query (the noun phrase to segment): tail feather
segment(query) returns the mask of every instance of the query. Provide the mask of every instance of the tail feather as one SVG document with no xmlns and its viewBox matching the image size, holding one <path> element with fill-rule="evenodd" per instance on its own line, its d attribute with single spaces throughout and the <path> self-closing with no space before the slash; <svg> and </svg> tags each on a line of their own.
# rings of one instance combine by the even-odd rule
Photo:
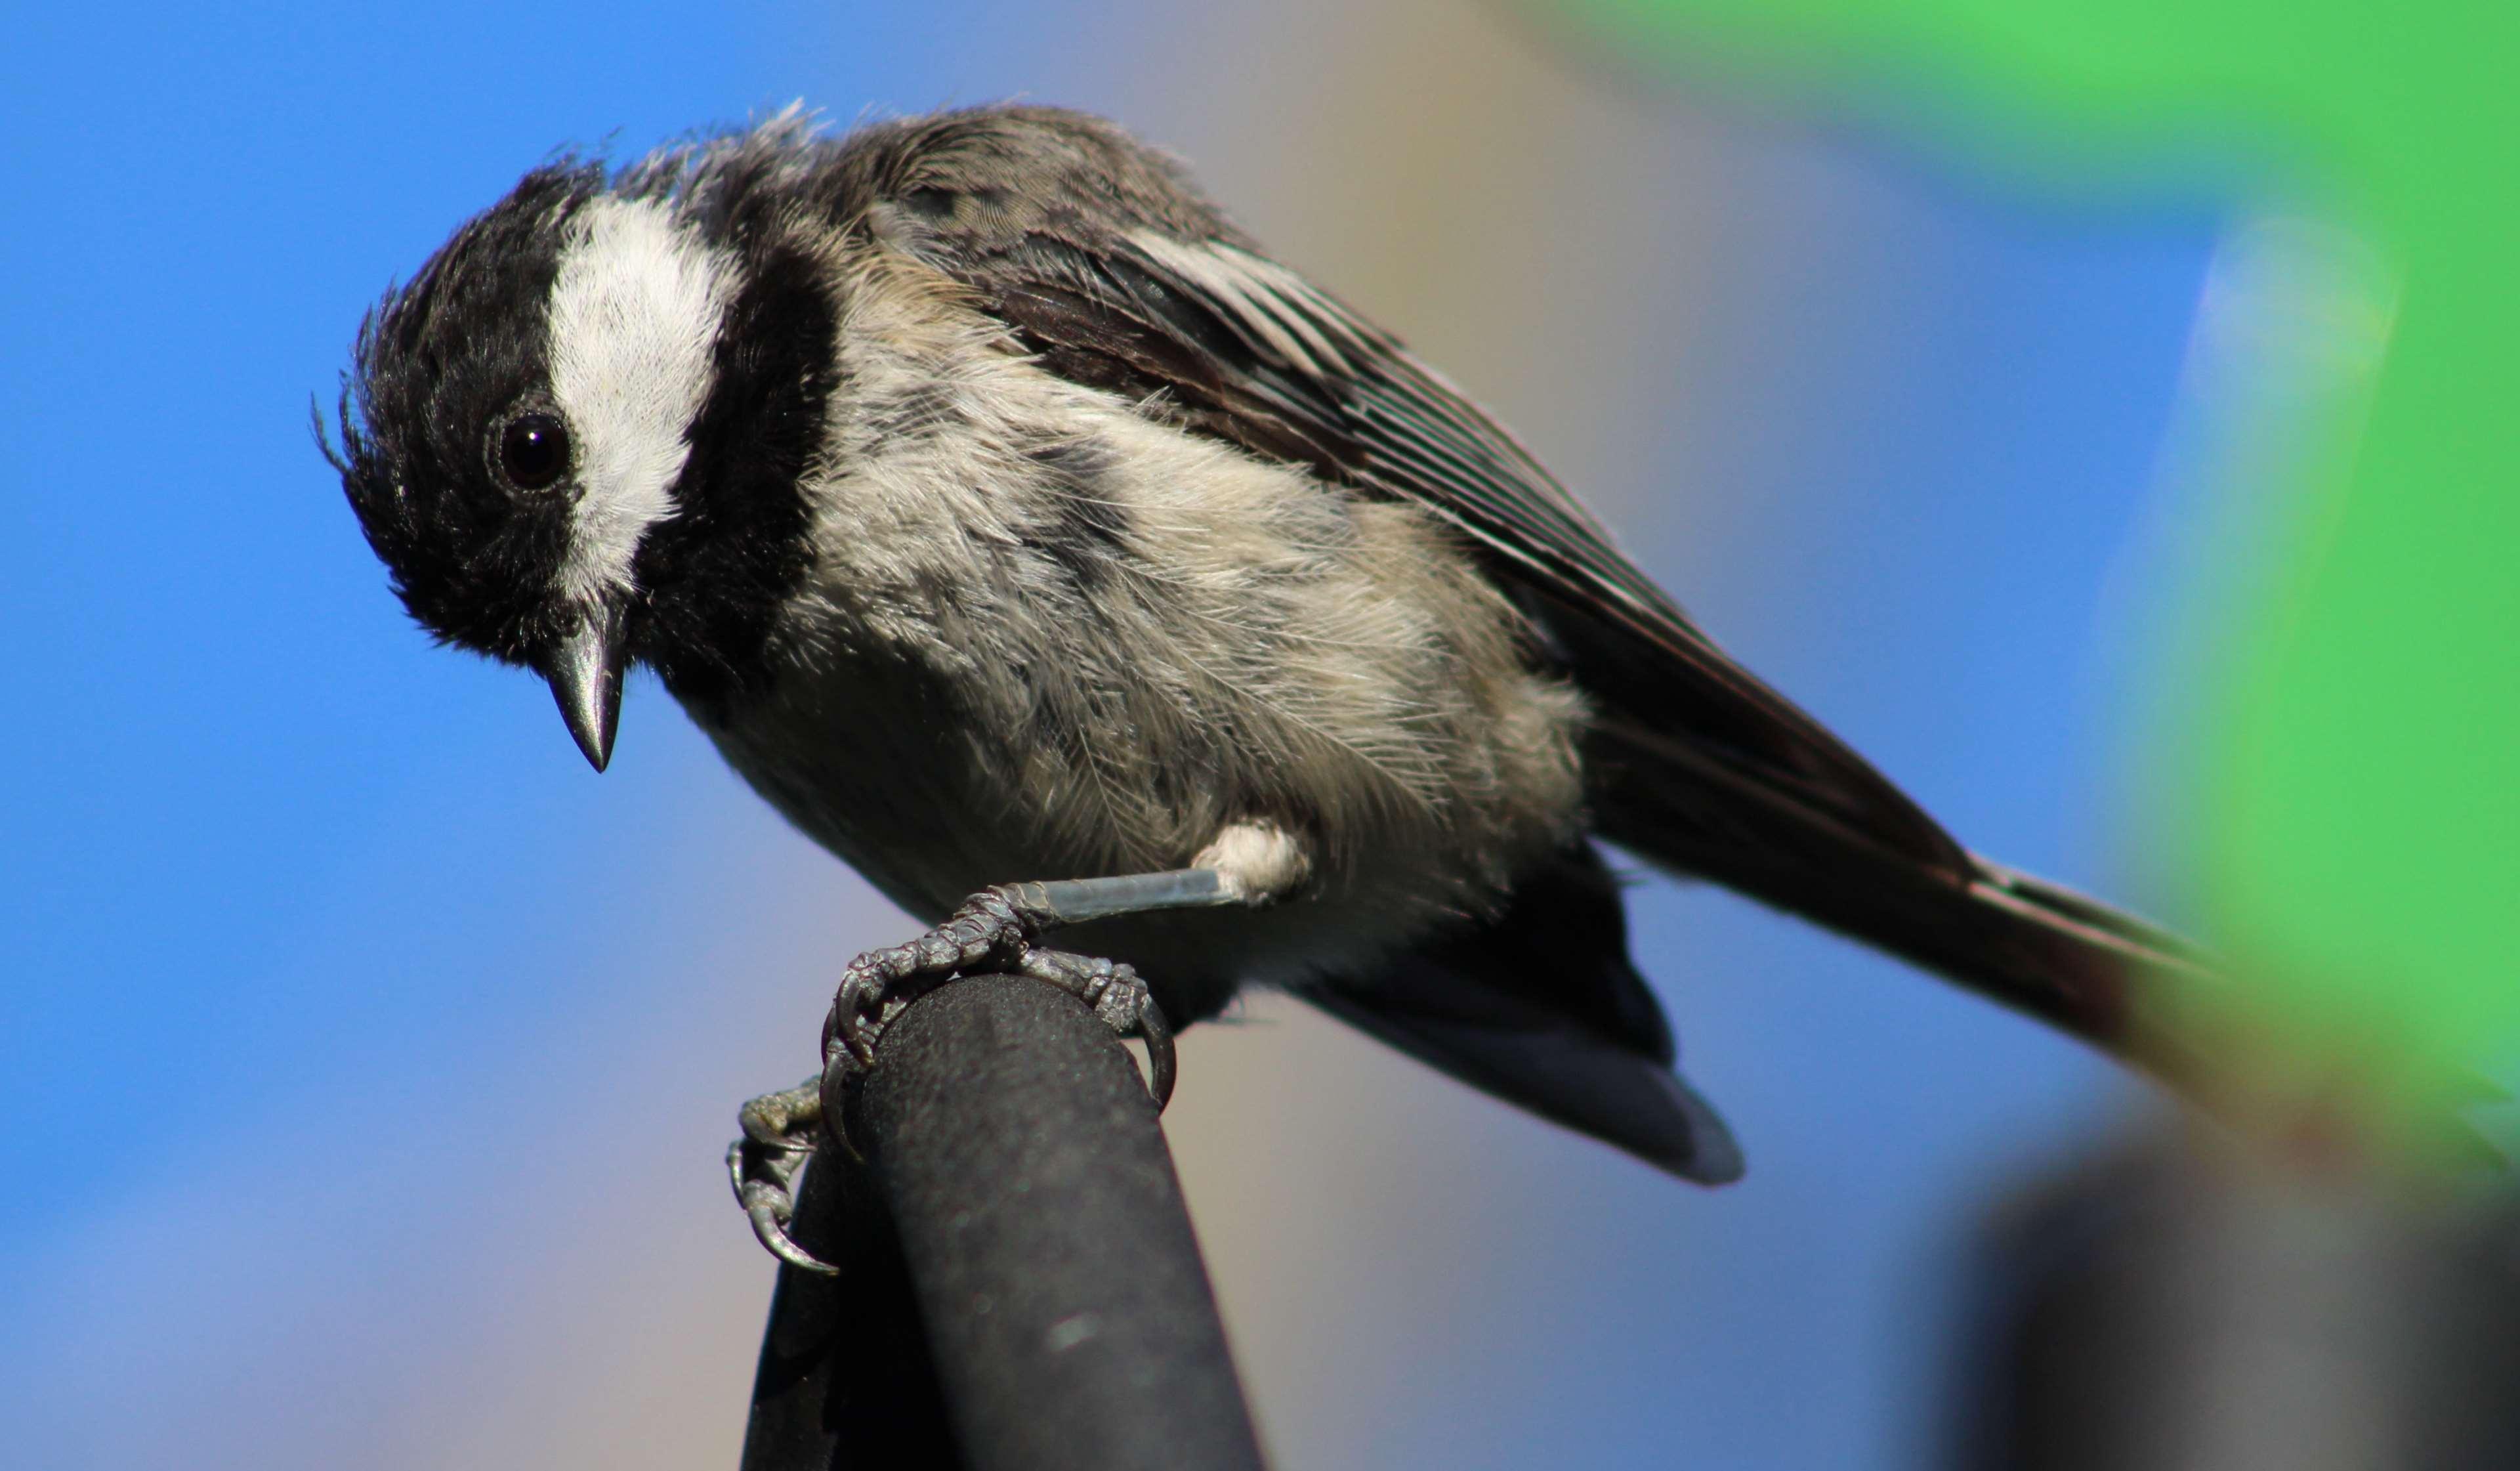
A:
<svg viewBox="0 0 2520 1471">
<path fill-rule="evenodd" d="M 2213 970 L 2196 950 L 2162 929 L 2073 892 L 1954 849 L 1946 860 L 1921 857 L 1912 845 L 1886 844 L 1704 746 L 1610 719 L 1597 725 L 1594 768 L 1604 787 L 1596 821 L 1600 834 L 1653 862 L 1712 880 L 1922 966 L 2005 1006 L 2023 1011 L 2177 1083 L 2192 1077 L 2195 1062 L 2162 1019 L 2161 998 L 2177 988 L 2213 984 Z"/>
</svg>

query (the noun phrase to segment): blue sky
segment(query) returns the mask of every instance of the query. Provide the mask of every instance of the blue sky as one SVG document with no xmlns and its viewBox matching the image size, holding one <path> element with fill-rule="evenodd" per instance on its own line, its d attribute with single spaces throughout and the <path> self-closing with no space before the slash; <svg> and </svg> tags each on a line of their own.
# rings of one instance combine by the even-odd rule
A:
<svg viewBox="0 0 2520 1471">
<path fill-rule="evenodd" d="M 1316 111 L 1308 50 L 1396 45 L 1317 5 L 1269 27 L 1121 5 L 1055 21 L 1021 6 L 803 6 L 43 9 L 13 19 L 0 111 L 19 146 L 1 237 L 1 624 L 18 631 L 0 786 L 0 1422 L 28 1464 L 438 1464 L 541 1446 L 555 1464 L 730 1454 L 767 1275 L 724 1203 L 713 1155 L 740 1098 L 802 1073 L 837 963 L 899 922 L 742 791 L 652 684 L 633 688 L 615 768 L 591 776 L 532 681 L 428 646 L 395 608 L 306 432 L 366 301 L 553 147 L 616 139 L 622 152 L 803 96 L 836 116 L 1021 93 L 1113 111 L 1269 200 L 1270 119 Z M 1964 835 L 2009 861 L 2160 907 L 2110 810 L 2107 587 L 2136 547 L 2217 221 L 2206 207 L 2023 200 L 1985 190 L 1890 138 L 1737 116 L 1721 92 L 1673 101 L 1543 58 L 1551 85 L 1661 144 L 1600 195 L 1626 236 L 1558 243 L 1670 265 L 1595 279 L 1565 254 L 1570 307 L 1637 321 L 1616 345 L 1572 343 L 1537 388 L 1474 380 L 1627 528 L 1632 548 L 1736 652 L 1829 719 Z M 1651 882 L 1636 897 L 1640 956 L 1673 1001 L 1692 1073 L 1746 1137 L 1752 1180 L 1703 1196 L 1482 1104 L 1286 1013 L 1203 1042 L 1221 1079 L 1176 1126 L 1265 1422 L 1289 1465 L 1660 1464 L 1685 1436 L 1706 1466 L 1908 1465 L 1926 1452 L 1957 1242 L 1991 1190 L 2127 1111 L 2136 1092 L 2088 1056 L 1881 961 L 1714 894 Z M 644 1379 L 695 1397 L 656 1434 L 536 1418 L 531 1343 L 635 1342 Z M 1314 1120 L 1289 1078 L 1375 1114 L 1353 1140 L 1254 1122 Z M 1245 222 L 1305 237 L 1331 283 L 1380 312 L 1293 205 L 1261 204 Z M 1389 1296 L 1320 1304 L 1306 1341 L 1261 1301 L 1313 1280 Z M 1537 42 L 1495 17 L 1414 0 L 1406 23 L 1481 27 L 1483 57 Z M 1473 299 L 1405 323 L 1422 344 L 1494 340 Z M 1278 1194 L 1200 1199 L 1236 1139 Z M 1250 1210 L 1315 1254 L 1289 1265 L 1249 1245 Z"/>
</svg>

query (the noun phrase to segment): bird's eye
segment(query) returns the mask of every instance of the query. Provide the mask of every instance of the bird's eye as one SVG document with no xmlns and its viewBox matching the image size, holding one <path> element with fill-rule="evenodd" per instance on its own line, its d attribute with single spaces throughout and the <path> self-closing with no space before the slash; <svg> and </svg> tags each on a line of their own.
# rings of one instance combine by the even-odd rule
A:
<svg viewBox="0 0 2520 1471">
<path fill-rule="evenodd" d="M 571 455 L 565 427 L 557 416 L 544 412 L 527 412 L 509 420 L 500 431 L 497 443 L 498 464 L 505 478 L 518 489 L 532 491 L 550 486 L 567 471 Z"/>
</svg>

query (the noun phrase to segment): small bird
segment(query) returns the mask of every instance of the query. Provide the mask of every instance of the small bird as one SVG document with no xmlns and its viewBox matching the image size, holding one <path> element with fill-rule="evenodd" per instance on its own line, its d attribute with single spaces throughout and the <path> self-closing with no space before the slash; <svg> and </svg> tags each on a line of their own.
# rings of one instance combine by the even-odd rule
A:
<svg viewBox="0 0 2520 1471">
<path fill-rule="evenodd" d="M 403 605 L 437 638 L 539 672 L 597 770 L 609 759 L 624 669 L 644 663 L 762 798 L 934 931 L 844 971 L 818 1081 L 747 1104 L 733 1164 L 739 1195 L 771 1249 L 812 1265 L 786 1234 L 791 1173 L 905 1000 L 964 971 L 1017 969 L 1073 988 L 1117 1028 L 1148 1035 L 1158 1099 L 1171 1085 L 1170 1028 L 1215 1015 L 1242 986 L 1281 987 L 1459 1079 L 1696 1182 L 1732 1181 L 1743 1159 L 1724 1122 L 1677 1073 L 1671 1030 L 1627 952 L 1622 897 L 1600 842 L 1820 922 L 2166 1075 L 2183 1071 L 2148 1018 L 2150 987 L 2198 966 L 2181 942 L 2130 916 L 1973 855 L 1844 744 L 1721 651 L 1512 437 L 1385 331 L 1271 256 L 1193 187 L 1182 166 L 1101 118 L 1047 107 L 990 106 L 825 132 L 797 109 L 612 169 L 571 157 L 533 170 L 364 318 L 327 453 Z"/>
</svg>

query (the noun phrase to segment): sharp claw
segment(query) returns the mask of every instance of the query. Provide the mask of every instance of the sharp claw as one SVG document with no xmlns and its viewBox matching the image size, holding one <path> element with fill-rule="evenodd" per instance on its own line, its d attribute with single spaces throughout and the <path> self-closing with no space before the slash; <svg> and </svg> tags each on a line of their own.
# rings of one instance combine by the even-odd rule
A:
<svg viewBox="0 0 2520 1471">
<path fill-rule="evenodd" d="M 821 1121 L 818 1115 L 822 1080 L 818 1078 L 788 1089 L 750 1100 L 738 1112 L 742 1135 L 728 1149 L 727 1166 L 735 1196 L 762 1245 L 778 1259 L 799 1268 L 829 1275 L 838 1270 L 797 1245 L 787 1229 L 794 1211 L 793 1180 L 813 1152 L 812 1138 Z"/>
<path fill-rule="evenodd" d="M 740 1139 L 729 1148 L 728 1166 L 736 1196 L 762 1246 L 785 1264 L 821 1274 L 837 1274 L 839 1268 L 813 1256 L 794 1241 L 787 1229 L 795 1206 L 789 1184 L 801 1161 L 784 1154 L 777 1158 L 762 1158 L 778 1147 Z"/>
<path fill-rule="evenodd" d="M 1139 1011 L 1139 1028 L 1148 1047 L 1148 1090 L 1160 1113 L 1167 1107 L 1177 1080 L 1177 1057 L 1172 1030 L 1150 993 L 1147 993 Z"/>
<path fill-rule="evenodd" d="M 824 1126 L 827 1133 L 852 1161 L 865 1164 L 864 1156 L 857 1150 L 846 1129 L 846 1085 L 855 1061 L 851 1052 L 844 1046 L 831 1052 L 821 1084 Z"/>
<path fill-rule="evenodd" d="M 838 1275 L 839 1268 L 815 1257 L 798 1245 L 788 1233 L 779 1201 L 758 1195 L 744 1206 L 756 1236 L 764 1248 L 784 1263 L 799 1269 L 824 1275 Z"/>
</svg>

